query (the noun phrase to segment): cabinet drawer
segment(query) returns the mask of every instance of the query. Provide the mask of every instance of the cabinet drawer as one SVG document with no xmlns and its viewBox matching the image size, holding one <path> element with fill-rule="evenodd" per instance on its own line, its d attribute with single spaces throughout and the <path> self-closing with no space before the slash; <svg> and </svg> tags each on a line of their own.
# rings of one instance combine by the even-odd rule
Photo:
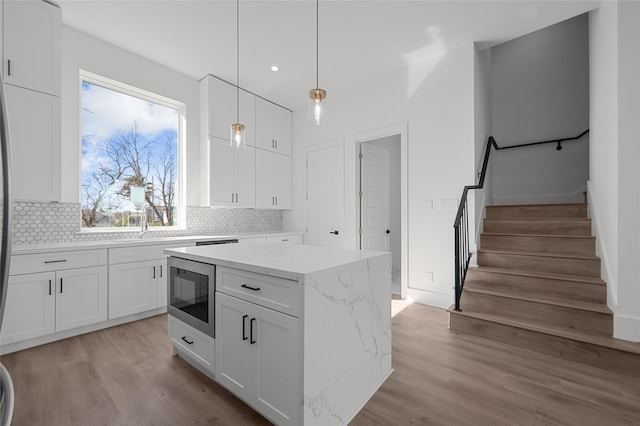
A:
<svg viewBox="0 0 640 426">
<path fill-rule="evenodd" d="M 179 349 L 187 353 L 196 360 L 204 367 L 212 372 L 214 371 L 214 340 L 169 315 L 169 337 L 173 345 L 179 347 Z"/>
<path fill-rule="evenodd" d="M 145 246 L 125 247 L 115 248 L 109 249 L 109 263 L 112 264 L 138 262 L 161 259 L 165 258 L 164 249 L 171 248 L 195 246 L 195 242 L 175 242 L 177 243 L 157 244 Z"/>
<path fill-rule="evenodd" d="M 19 275 L 23 274 L 80 268 L 85 267 L 102 266 L 107 264 L 107 249 L 101 249 L 99 250 L 90 250 L 61 252 L 34 254 L 17 255 L 11 256 L 10 275 Z"/>
<path fill-rule="evenodd" d="M 273 236 L 267 237 L 267 242 L 278 242 L 292 244 L 302 244 L 303 240 L 302 235 L 297 235 L 277 236 Z"/>
<path fill-rule="evenodd" d="M 216 267 L 216 290 L 226 294 L 240 298 L 277 311 L 297 317 L 299 316 L 301 301 L 301 285 L 296 281 L 288 280 L 231 268 L 223 267 Z"/>
</svg>

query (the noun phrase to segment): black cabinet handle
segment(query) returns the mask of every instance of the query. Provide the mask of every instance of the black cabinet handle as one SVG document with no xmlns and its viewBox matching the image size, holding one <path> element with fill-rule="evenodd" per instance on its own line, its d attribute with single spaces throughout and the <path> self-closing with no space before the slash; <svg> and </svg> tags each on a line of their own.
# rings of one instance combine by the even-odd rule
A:
<svg viewBox="0 0 640 426">
<path fill-rule="evenodd" d="M 246 318 L 248 318 L 248 315 L 244 315 L 242 320 L 243 324 L 242 339 L 243 341 L 247 340 L 246 333 Z"/>
<path fill-rule="evenodd" d="M 253 325 L 256 320 L 256 318 L 252 318 L 250 321 L 250 344 L 255 344 L 256 342 L 253 337 Z"/>
<path fill-rule="evenodd" d="M 11 61 L 12 60 L 8 59 L 8 76 L 11 76 Z"/>
<path fill-rule="evenodd" d="M 260 291 L 261 288 L 259 287 L 252 287 L 246 284 L 242 284 L 241 287 L 244 288 L 254 291 Z"/>
<path fill-rule="evenodd" d="M 52 295 L 52 280 L 49 280 L 49 295 Z"/>
<path fill-rule="evenodd" d="M 333 231 L 328 232 L 331 234 L 338 235 L 339 233 L 339 231 L 337 230 Z"/>
<path fill-rule="evenodd" d="M 153 266 L 153 279 L 157 278 L 156 277 L 156 268 L 157 267 Z"/>
<path fill-rule="evenodd" d="M 161 264 L 159 267 L 159 273 L 160 271 L 159 277 L 161 278 L 163 277 L 162 266 Z"/>
<path fill-rule="evenodd" d="M 182 340 L 188 344 L 190 345 L 194 343 L 194 341 L 190 341 L 185 337 L 187 336 L 184 336 L 180 339 Z"/>
<path fill-rule="evenodd" d="M 63 292 L 63 280 L 64 279 L 60 278 L 60 294 L 64 293 Z"/>
<path fill-rule="evenodd" d="M 63 260 L 58 260 L 44 261 L 45 264 L 58 263 L 66 262 L 67 260 L 65 259 L 61 259 Z"/>
</svg>

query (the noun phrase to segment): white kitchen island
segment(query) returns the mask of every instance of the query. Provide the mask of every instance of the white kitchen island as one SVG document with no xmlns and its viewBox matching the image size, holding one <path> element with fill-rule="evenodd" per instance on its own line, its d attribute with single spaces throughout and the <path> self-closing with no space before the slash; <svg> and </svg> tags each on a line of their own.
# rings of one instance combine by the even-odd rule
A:
<svg viewBox="0 0 640 426">
<path fill-rule="evenodd" d="M 300 425 L 345 425 L 352 419 L 391 373 L 391 253 L 298 245 L 266 244 L 252 245 L 233 244 L 169 249 L 164 252 L 171 256 L 216 265 L 216 338 L 210 340 L 215 347 L 213 363 L 215 380 L 233 392 L 275 424 Z M 179 344 L 172 339 L 175 349 Z"/>
</svg>

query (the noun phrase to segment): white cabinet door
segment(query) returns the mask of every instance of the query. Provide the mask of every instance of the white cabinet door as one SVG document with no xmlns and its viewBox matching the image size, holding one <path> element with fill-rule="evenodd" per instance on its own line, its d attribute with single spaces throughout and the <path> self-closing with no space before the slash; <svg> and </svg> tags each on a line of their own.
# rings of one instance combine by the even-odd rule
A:
<svg viewBox="0 0 640 426">
<path fill-rule="evenodd" d="M 167 259 L 158 260 L 156 272 L 157 288 L 157 308 L 163 308 L 167 307 L 168 299 L 168 287 L 167 270 L 168 272 L 167 263 Z"/>
<path fill-rule="evenodd" d="M 55 282 L 56 278 L 54 272 L 30 274 L 9 277 L 7 296 L 5 304 L 5 311 L 1 333 L 3 345 L 54 333 L 55 328 Z"/>
<path fill-rule="evenodd" d="M 235 196 L 234 186 L 235 174 L 235 152 L 236 148 L 231 147 L 226 139 L 210 138 L 210 151 L 211 155 L 210 160 L 210 204 L 214 205 L 231 206 Z"/>
<path fill-rule="evenodd" d="M 208 94 L 209 118 L 209 135 L 223 139 L 229 144 L 231 124 L 236 123 L 237 119 L 236 87 L 228 83 L 214 77 L 208 75 L 206 83 L 209 87 Z M 255 136 L 256 132 L 255 119 L 255 95 L 244 90 L 240 89 L 239 94 L 239 100 L 240 104 L 239 115 L 240 123 L 245 124 L 245 141 L 246 145 L 255 146 Z"/>
<path fill-rule="evenodd" d="M 255 147 L 248 146 L 244 148 L 235 148 L 235 190 L 236 196 L 235 207 L 250 208 L 255 207 L 256 165 L 255 155 L 256 151 Z"/>
<path fill-rule="evenodd" d="M 291 155 L 292 149 L 292 113 L 286 109 L 260 98 L 256 98 L 256 147 L 275 152 L 287 155 Z"/>
<path fill-rule="evenodd" d="M 61 127 L 60 98 L 13 86 L 7 85 L 5 89 L 11 142 L 14 179 L 14 198 L 20 200 L 56 201 L 60 200 L 60 177 Z"/>
<path fill-rule="evenodd" d="M 216 313 L 215 377 L 216 381 L 243 399 L 248 401 L 252 378 L 255 373 L 255 368 L 252 364 L 250 331 L 251 325 L 251 303 L 216 292 Z"/>
<path fill-rule="evenodd" d="M 254 340 L 253 349 L 254 362 L 257 369 L 254 379 L 254 404 L 259 411 L 275 423 L 281 425 L 297 425 L 303 398 L 300 391 L 299 380 L 302 374 L 299 334 L 299 319 L 259 306 L 253 305 L 253 314 L 256 321 L 253 327 Z"/>
<path fill-rule="evenodd" d="M 275 104 L 274 106 L 274 138 L 276 141 L 276 152 L 290 156 L 292 153 L 292 112 Z"/>
<path fill-rule="evenodd" d="M 299 319 L 217 292 L 216 297 L 216 316 L 215 377 L 216 381 L 243 399 L 276 424 L 283 425 L 297 425 L 302 405 L 302 396 L 300 392 L 301 362 Z"/>
<path fill-rule="evenodd" d="M 157 307 L 158 300 L 157 295 L 158 285 L 154 276 L 158 273 L 157 268 L 157 261 L 148 261 L 132 263 L 109 265 L 109 319 L 112 319 L 153 309 Z"/>
<path fill-rule="evenodd" d="M 275 153 L 273 157 L 272 165 L 273 169 L 272 182 L 272 190 L 276 199 L 276 209 L 292 209 L 292 161 L 290 156 Z"/>
<path fill-rule="evenodd" d="M 107 320 L 107 303 L 108 297 L 107 266 L 93 267 L 60 271 L 56 272 L 56 331 L 62 331 Z"/>
<path fill-rule="evenodd" d="M 260 149 L 256 149 L 256 207 L 266 209 L 290 209 L 292 204 L 292 170 L 291 157 L 273 152 Z"/>
<path fill-rule="evenodd" d="M 38 0 L 4 0 L 4 78 L 6 83 L 53 95 L 59 96 L 61 83 L 61 57 L 60 53 L 61 37 L 61 9 L 47 2 Z"/>
</svg>

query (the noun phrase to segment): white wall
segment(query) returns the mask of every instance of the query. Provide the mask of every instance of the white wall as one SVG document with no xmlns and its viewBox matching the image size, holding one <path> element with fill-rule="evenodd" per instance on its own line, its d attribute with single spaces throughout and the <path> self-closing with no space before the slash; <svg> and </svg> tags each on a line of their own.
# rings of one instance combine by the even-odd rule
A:
<svg viewBox="0 0 640 426">
<path fill-rule="evenodd" d="M 294 110 L 294 210 L 284 214 L 284 229 L 305 229 L 305 151 L 307 146 L 341 138 L 349 140 L 356 134 L 403 122 L 408 122 L 408 170 L 402 170 L 408 174 L 408 270 L 409 295 L 417 300 L 439 306 L 450 306 L 453 301 L 454 266 L 453 261 L 453 225 L 456 209 L 440 209 L 440 199 L 459 199 L 464 185 L 474 182 L 474 136 L 473 93 L 474 47 L 470 44 L 448 52 L 444 49 L 442 56 L 421 64 L 415 64 L 380 81 L 375 87 L 357 88 L 351 93 L 336 93 L 327 86 L 330 115 L 327 125 L 316 126 L 306 120 L 306 109 Z M 347 147 L 345 161 L 347 172 L 346 201 L 355 200 L 355 149 Z M 355 202 L 348 203 L 347 217 L 355 216 Z M 425 200 L 432 200 L 434 210 L 424 209 Z M 427 282 L 426 272 L 433 272 L 434 282 Z M 355 229 L 347 229 L 348 235 L 354 235 Z"/>
<path fill-rule="evenodd" d="M 389 189 L 390 211 L 390 250 L 392 254 L 392 276 L 396 276 L 401 270 L 401 192 L 401 172 L 400 167 L 401 161 L 400 152 L 401 150 L 400 135 L 395 135 L 368 142 L 366 142 L 389 151 L 390 165 L 390 182 Z"/>
<path fill-rule="evenodd" d="M 589 128 L 589 74 L 588 15 L 585 14 L 496 46 L 491 49 L 493 120 L 492 130 L 499 146 L 505 146 L 575 136 Z M 564 143 L 562 151 L 557 151 L 554 144 L 500 151 L 496 152 L 493 167 L 494 197 L 496 204 L 534 203 L 582 201 L 582 195 L 588 179 L 588 165 L 589 145 L 587 137 L 580 140 Z"/>
<path fill-rule="evenodd" d="M 186 104 L 186 153 L 187 205 L 200 205 L 199 190 L 200 174 L 199 159 L 200 155 L 199 132 L 199 104 L 198 81 L 127 51 L 71 28 L 63 25 L 62 38 L 62 202 L 80 203 L 80 112 L 79 108 L 80 96 L 79 69 L 92 72 L 172 99 Z"/>
<path fill-rule="evenodd" d="M 638 83 L 640 72 L 640 2 L 602 2 L 599 9 L 590 13 L 590 64 L 591 72 L 590 91 L 591 152 L 589 192 L 590 210 L 594 232 L 597 237 L 597 253 L 603 260 L 603 279 L 607 282 L 609 291 L 608 304 L 614 312 L 614 336 L 621 338 L 640 342 L 640 274 L 637 267 L 640 251 L 638 244 L 640 229 L 637 217 L 640 206 L 637 184 L 640 180 L 640 169 L 637 165 L 640 158 L 640 147 L 638 143 L 640 108 L 640 87 Z"/>
<path fill-rule="evenodd" d="M 492 135 L 492 128 L 491 73 L 491 49 L 478 50 L 477 45 L 474 57 L 474 123 L 475 131 L 474 160 L 476 167 L 476 182 L 478 182 L 478 173 L 481 173 L 488 137 Z M 482 231 L 482 227 L 485 210 L 485 206 L 493 204 L 493 160 L 496 151 L 492 151 L 483 188 L 472 191 L 475 208 L 475 219 L 476 223 L 475 236 L 477 242 Z"/>
</svg>

